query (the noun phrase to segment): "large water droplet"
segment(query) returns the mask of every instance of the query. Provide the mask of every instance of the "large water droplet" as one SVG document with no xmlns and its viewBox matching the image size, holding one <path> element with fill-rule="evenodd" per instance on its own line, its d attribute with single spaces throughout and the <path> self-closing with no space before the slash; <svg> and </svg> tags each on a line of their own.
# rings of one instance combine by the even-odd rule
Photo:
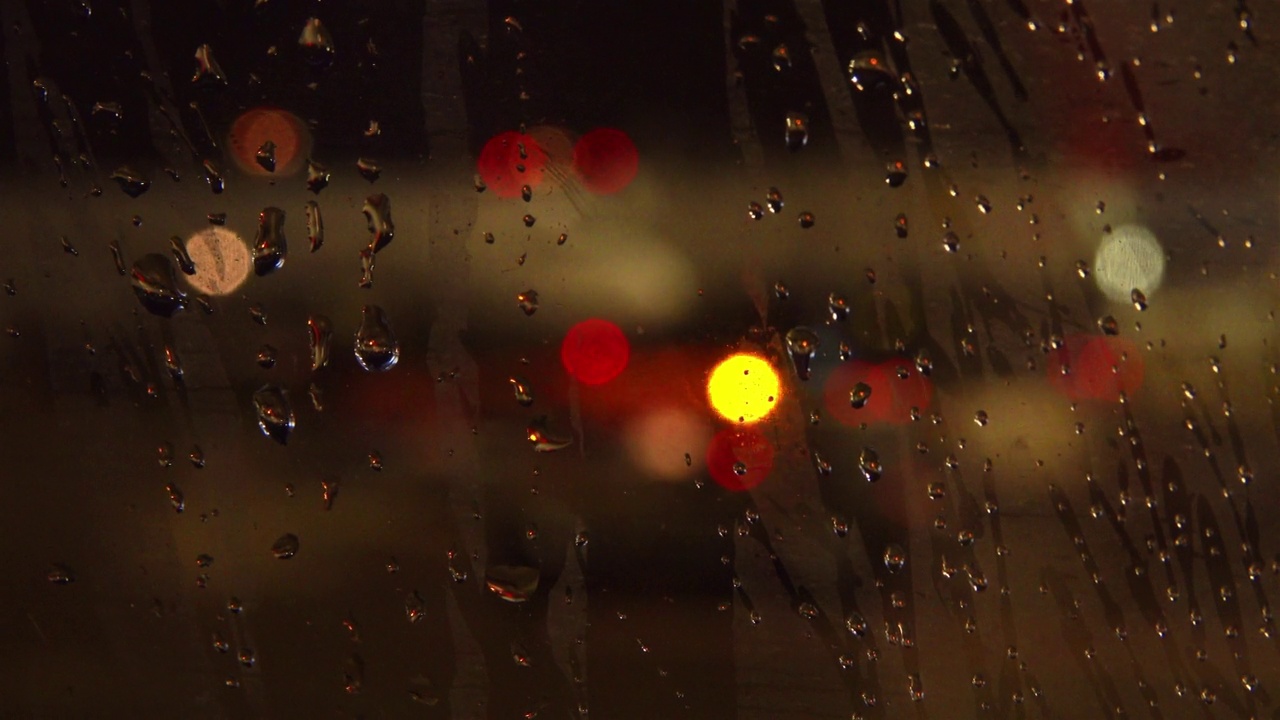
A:
<svg viewBox="0 0 1280 720">
<path fill-rule="evenodd" d="M 405 603 L 405 610 L 406 616 L 410 623 L 416 623 L 423 619 L 426 615 L 426 603 L 416 590 L 411 592 L 406 596 Z"/>
<path fill-rule="evenodd" d="M 304 207 L 311 252 L 315 252 L 323 245 L 324 239 L 324 226 L 322 214 L 317 202 L 313 200 L 306 202 Z"/>
<path fill-rule="evenodd" d="M 300 545 L 298 537 L 291 533 L 286 533 L 277 539 L 271 547 L 271 551 L 274 557 L 278 559 L 290 559 L 298 552 Z"/>
<path fill-rule="evenodd" d="M 372 372 L 388 371 L 397 364 L 400 354 L 400 346 L 388 322 L 384 311 L 377 305 L 367 305 L 363 308 L 361 325 L 355 337 L 355 355 L 358 362 L 364 370 Z"/>
<path fill-rule="evenodd" d="M 69 566 L 60 563 L 56 563 L 51 565 L 46 577 L 49 582 L 56 584 L 65 585 L 75 581 L 75 574 Z"/>
<path fill-rule="evenodd" d="M 510 377 L 509 381 L 513 389 L 515 398 L 518 404 L 525 407 L 531 406 L 534 401 L 533 392 L 527 380 L 519 377 Z"/>
<path fill-rule="evenodd" d="M 264 369 L 270 369 L 274 367 L 277 361 L 278 350 L 275 347 L 268 344 L 263 344 L 259 349 L 256 355 L 256 361 L 258 365 Z"/>
<path fill-rule="evenodd" d="M 109 177 L 119 184 L 123 192 L 132 198 L 136 198 L 149 190 L 151 183 L 143 174 L 127 166 L 121 166 Z"/>
<path fill-rule="evenodd" d="M 284 390 L 275 385 L 267 384 L 253 394 L 253 402 L 259 427 L 263 434 L 283 445 L 287 443 L 288 438 L 295 425 L 295 415 Z"/>
<path fill-rule="evenodd" d="M 886 169 L 885 182 L 892 188 L 896 188 L 902 186 L 905 182 L 908 176 L 905 164 L 900 161 L 887 163 Z"/>
<path fill-rule="evenodd" d="M 501 565 L 496 565 L 488 568 L 485 575 L 487 589 L 505 601 L 513 603 L 521 603 L 527 601 L 532 594 L 537 590 L 540 574 L 537 568 L 525 566 Z"/>
<path fill-rule="evenodd" d="M 216 59 L 210 45 L 204 44 L 196 49 L 194 56 L 197 63 L 197 68 L 192 78 L 193 83 L 212 85 L 225 85 L 228 80 Z"/>
<path fill-rule="evenodd" d="M 331 321 L 324 315 L 313 315 L 308 318 L 308 335 L 312 372 L 316 371 L 328 364 L 330 357 L 330 350 L 333 334 Z"/>
<path fill-rule="evenodd" d="M 877 453 L 874 449 L 865 446 L 861 451 L 859 457 L 859 468 L 867 482 L 876 482 L 882 475 L 883 469 Z"/>
<path fill-rule="evenodd" d="M 788 112 L 785 118 L 785 133 L 784 138 L 787 149 L 793 152 L 798 151 L 806 145 L 809 137 L 809 119 L 806 114 L 798 112 Z"/>
<path fill-rule="evenodd" d="M 784 199 L 782 194 L 778 188 L 774 187 L 770 187 L 766 194 L 766 203 L 768 208 L 771 213 L 779 213 L 784 206 Z"/>
<path fill-rule="evenodd" d="M 196 267 L 186 247 L 185 242 L 181 237 L 175 235 L 171 237 L 170 242 L 171 251 L 176 262 L 183 273 L 190 276 L 196 274 Z"/>
<path fill-rule="evenodd" d="M 847 69 L 851 84 L 859 91 L 864 91 L 893 85 L 895 78 L 881 52 L 877 50 L 866 50 L 857 54 L 850 60 Z"/>
<path fill-rule="evenodd" d="M 391 213 L 391 204 L 389 198 L 383 193 L 368 196 L 363 207 L 363 212 L 366 218 L 369 231 L 372 235 L 368 246 L 376 253 L 392 241 L 395 229 Z"/>
<path fill-rule="evenodd" d="M 276 207 L 267 207 L 260 212 L 258 229 L 254 247 L 254 269 L 257 276 L 264 276 L 282 267 L 287 257 L 287 243 L 284 232 L 285 211 Z"/>
<path fill-rule="evenodd" d="M 299 37 L 298 43 L 302 49 L 305 60 L 314 67 L 321 68 L 329 66 L 333 61 L 335 53 L 335 49 L 331 35 L 319 18 L 311 17 L 306 22 Z"/>
<path fill-rule="evenodd" d="M 872 388 L 867 384 L 863 382 L 859 382 L 854 385 L 850 392 L 850 404 L 852 408 L 858 409 L 862 409 L 870 399 L 872 392 Z"/>
<path fill-rule="evenodd" d="M 276 166 L 276 151 L 277 147 L 274 141 L 267 139 L 260 146 L 257 150 L 255 156 L 255 160 L 259 166 L 268 172 L 275 172 Z"/>
<path fill-rule="evenodd" d="M 127 274 L 127 270 L 122 251 L 118 240 L 113 240 L 109 243 L 109 247 L 115 267 L 119 275 L 123 276 Z"/>
<path fill-rule="evenodd" d="M 816 332 L 807 327 L 797 326 L 788 331 L 785 338 L 787 348 L 800 380 L 808 380 L 810 376 L 810 365 L 819 345 L 819 338 Z"/>
<path fill-rule="evenodd" d="M 331 175 L 326 166 L 318 162 L 311 158 L 307 159 L 307 172 L 308 176 L 306 182 L 308 190 L 317 195 L 329 184 Z"/>
<path fill-rule="evenodd" d="M 135 262 L 130 273 L 130 283 L 138 299 L 149 312 L 164 317 L 170 317 L 187 306 L 187 300 L 185 296 L 177 287 L 176 277 L 170 259 L 162 254 L 152 253 L 144 256 Z"/>
<path fill-rule="evenodd" d="M 523 311 L 526 316 L 531 316 L 538 310 L 539 304 L 538 294 L 536 290 L 531 289 L 520 293 L 517 296 L 518 307 Z"/>
<path fill-rule="evenodd" d="M 381 169 L 380 165 L 375 160 L 361 157 L 357 161 L 357 170 L 362 177 L 371 183 L 375 182 L 380 177 Z"/>
<path fill-rule="evenodd" d="M 528 424 L 526 431 L 526 438 L 532 445 L 535 452 L 550 452 L 560 450 L 572 444 L 572 439 L 564 438 L 551 434 L 548 430 L 548 421 L 546 417 L 539 417 Z"/>
</svg>

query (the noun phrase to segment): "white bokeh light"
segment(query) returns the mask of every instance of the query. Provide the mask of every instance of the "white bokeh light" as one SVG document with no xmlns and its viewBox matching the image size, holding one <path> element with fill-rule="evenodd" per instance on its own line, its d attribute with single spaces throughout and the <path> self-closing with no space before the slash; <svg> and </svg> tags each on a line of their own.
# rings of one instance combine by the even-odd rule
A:
<svg viewBox="0 0 1280 720">
<path fill-rule="evenodd" d="M 212 295 L 225 295 L 233 292 L 245 282 L 249 275 L 252 261 L 249 247 L 236 233 L 223 227 L 210 227 L 196 233 L 187 239 L 186 247 L 197 272 L 184 278 L 196 290 Z"/>
<path fill-rule="evenodd" d="M 1103 241 L 1096 252 L 1094 263 L 1094 275 L 1099 288 L 1110 300 L 1117 302 L 1130 302 L 1132 290 L 1137 289 L 1148 295 L 1153 294 L 1162 283 L 1165 264 L 1164 251 L 1156 237 L 1151 231 L 1140 225 L 1125 225 L 1114 229 Z"/>
</svg>

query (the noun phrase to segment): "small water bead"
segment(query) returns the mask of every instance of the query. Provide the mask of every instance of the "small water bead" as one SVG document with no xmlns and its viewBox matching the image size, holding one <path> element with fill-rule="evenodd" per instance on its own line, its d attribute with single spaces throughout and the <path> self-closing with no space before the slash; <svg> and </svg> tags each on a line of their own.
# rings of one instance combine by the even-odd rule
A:
<svg viewBox="0 0 1280 720">
<path fill-rule="evenodd" d="M 855 409 L 860 409 L 864 408 L 871 397 L 872 389 L 869 385 L 863 382 L 859 382 L 854 385 L 850 392 L 850 406 Z"/>
<path fill-rule="evenodd" d="M 256 355 L 256 361 L 258 365 L 264 369 L 270 369 L 274 367 L 277 361 L 277 352 L 276 348 L 270 345 L 265 344 L 261 346 Z"/>
<path fill-rule="evenodd" d="M 892 161 L 886 166 L 885 175 L 885 182 L 889 187 L 894 188 L 900 187 L 906 182 L 908 175 L 905 164 L 901 161 Z"/>
<path fill-rule="evenodd" d="M 895 544 L 891 544 L 885 547 L 883 555 L 883 562 L 887 570 L 891 573 L 896 573 L 902 570 L 906 563 L 906 553 L 902 546 Z"/>
<path fill-rule="evenodd" d="M 766 194 L 766 204 L 770 212 L 775 214 L 780 212 L 784 206 L 784 201 L 783 196 L 779 189 L 775 187 L 770 187 Z"/>
<path fill-rule="evenodd" d="M 286 533 L 278 538 L 271 547 L 271 551 L 273 556 L 278 559 L 284 560 L 292 558 L 298 552 L 300 545 L 298 537 L 291 533 Z"/>
<path fill-rule="evenodd" d="M 537 290 L 529 289 L 516 295 L 518 306 L 526 316 L 532 316 L 539 309 L 539 298 Z"/>
</svg>

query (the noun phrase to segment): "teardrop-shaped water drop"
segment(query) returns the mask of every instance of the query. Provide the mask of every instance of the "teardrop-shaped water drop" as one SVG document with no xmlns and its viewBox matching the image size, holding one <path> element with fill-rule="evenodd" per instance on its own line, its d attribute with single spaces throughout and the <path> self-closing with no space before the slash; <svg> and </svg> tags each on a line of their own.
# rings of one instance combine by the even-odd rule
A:
<svg viewBox="0 0 1280 720">
<path fill-rule="evenodd" d="M 185 296 L 178 288 L 172 264 L 168 257 L 157 253 L 152 253 L 144 256 L 135 262 L 130 273 L 130 283 L 138 299 L 149 312 L 164 317 L 170 317 L 187 306 L 187 300 Z"/>
<path fill-rule="evenodd" d="M 365 371 L 380 372 L 392 369 L 399 360 L 400 346 L 388 322 L 384 311 L 377 305 L 366 305 L 363 309 L 361 325 L 355 337 L 355 355 L 358 362 Z"/>
<path fill-rule="evenodd" d="M 114 265 L 119 275 L 125 276 L 128 272 L 124 259 L 121 247 L 118 240 L 112 240 L 109 244 L 109 249 L 112 255 Z"/>
<path fill-rule="evenodd" d="M 267 207 L 260 212 L 258 229 L 254 247 L 254 269 L 257 276 L 264 276 L 282 267 L 287 257 L 287 243 L 284 232 L 285 211 L 277 207 Z"/>
<path fill-rule="evenodd" d="M 324 315 L 313 315 L 308 318 L 308 334 L 311 364 L 311 370 L 314 372 L 326 366 L 329 362 L 333 333 L 331 321 Z"/>
<path fill-rule="evenodd" d="M 297 43 L 302 49 L 303 57 L 309 65 L 318 68 L 328 67 L 333 61 L 335 54 L 335 47 L 330 33 L 320 19 L 311 16 L 305 23 Z"/>
<path fill-rule="evenodd" d="M 534 401 L 533 391 L 529 385 L 528 381 L 520 377 L 510 377 L 509 381 L 513 389 L 515 398 L 518 404 L 525 407 L 531 406 Z"/>
<path fill-rule="evenodd" d="M 269 383 L 253 394 L 253 402 L 259 427 L 263 434 L 283 445 L 287 444 L 288 438 L 295 425 L 295 416 L 284 389 Z"/>
<path fill-rule="evenodd" d="M 368 196 L 362 210 L 366 218 L 368 229 L 372 236 L 368 246 L 376 253 L 386 246 L 393 240 L 395 228 L 391 213 L 391 204 L 389 198 L 383 193 Z"/>
<path fill-rule="evenodd" d="M 859 458 L 859 468 L 868 482 L 876 482 L 882 476 L 883 470 L 878 454 L 874 449 L 865 446 L 860 453 Z"/>
<path fill-rule="evenodd" d="M 808 380 L 810 376 L 810 365 L 819 345 L 819 338 L 816 332 L 807 327 L 797 326 L 787 332 L 785 339 L 788 352 L 796 369 L 798 376 L 801 380 Z"/>
<path fill-rule="evenodd" d="M 194 57 L 197 63 L 197 67 L 192 79 L 192 83 L 207 85 L 223 85 L 227 84 L 227 79 L 214 54 L 210 45 L 204 43 L 195 50 Z"/>
<path fill-rule="evenodd" d="M 322 214 L 319 206 L 316 201 L 312 200 L 306 202 L 304 208 L 306 219 L 309 243 L 311 252 L 315 252 L 323 245 L 324 239 L 324 224 Z"/>
<path fill-rule="evenodd" d="M 180 382 L 183 378 L 184 372 L 180 359 L 175 350 L 171 346 L 166 345 L 163 350 L 166 369 L 172 379 L 176 382 Z"/>
<path fill-rule="evenodd" d="M 186 248 L 185 241 L 180 237 L 175 235 L 170 238 L 171 252 L 181 271 L 188 276 L 195 275 L 197 270 L 195 265 Z"/>
</svg>

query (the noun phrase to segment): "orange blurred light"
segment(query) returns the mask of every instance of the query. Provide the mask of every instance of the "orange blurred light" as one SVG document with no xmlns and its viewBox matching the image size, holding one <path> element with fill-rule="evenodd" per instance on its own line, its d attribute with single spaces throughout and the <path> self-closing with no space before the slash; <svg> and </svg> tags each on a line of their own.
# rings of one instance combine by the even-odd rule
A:
<svg viewBox="0 0 1280 720">
<path fill-rule="evenodd" d="M 251 175 L 266 177 L 285 176 L 299 171 L 311 149 L 311 136 L 304 122 L 294 114 L 277 108 L 261 107 L 249 110 L 238 117 L 232 124 L 228 140 L 233 160 L 241 170 Z M 275 171 L 270 171 L 257 162 L 257 151 L 267 140 L 275 144 Z"/>
<path fill-rule="evenodd" d="M 729 421 L 748 424 L 757 422 L 768 416 L 776 406 L 780 391 L 780 381 L 777 373 L 767 360 L 757 355 L 743 353 L 732 355 L 719 363 L 712 371 L 707 381 L 707 391 L 710 404 L 717 414 Z"/>
</svg>

